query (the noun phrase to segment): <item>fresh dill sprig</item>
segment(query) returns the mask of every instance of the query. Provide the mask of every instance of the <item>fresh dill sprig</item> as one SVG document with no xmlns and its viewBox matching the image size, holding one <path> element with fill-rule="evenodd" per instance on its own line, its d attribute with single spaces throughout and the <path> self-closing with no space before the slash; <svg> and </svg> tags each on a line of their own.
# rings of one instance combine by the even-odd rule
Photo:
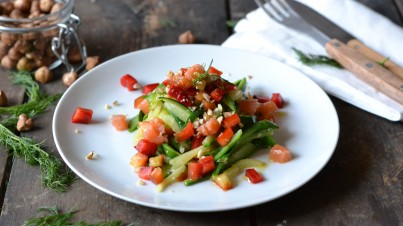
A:
<svg viewBox="0 0 403 226">
<path fill-rule="evenodd" d="M 39 85 L 34 81 L 30 72 L 20 71 L 13 73 L 10 77 L 11 81 L 15 84 L 23 87 L 29 99 L 28 102 L 20 105 L 5 107 L 0 107 L 0 145 L 4 146 L 15 156 L 24 158 L 26 163 L 32 165 L 39 165 L 41 173 L 42 184 L 46 187 L 56 191 L 63 192 L 67 191 L 67 187 L 74 182 L 76 178 L 72 171 L 64 166 L 61 161 L 61 160 L 49 154 L 43 150 L 41 144 L 36 142 L 29 138 L 25 137 L 21 137 L 15 134 L 16 126 L 19 115 L 24 113 L 28 115 L 28 117 L 34 117 L 44 112 L 53 103 L 60 98 L 61 94 L 51 96 L 43 94 L 41 94 Z"/>
<path fill-rule="evenodd" d="M 301 51 L 295 48 L 292 48 L 295 53 L 303 64 L 311 66 L 312 65 L 327 65 L 332 66 L 338 68 L 342 68 L 342 66 L 336 61 L 326 56 L 321 55 L 305 54 Z"/>
<path fill-rule="evenodd" d="M 208 72 L 213 63 L 213 59 L 212 59 L 208 67 L 207 68 L 206 70 L 205 68 L 205 72 L 201 74 L 196 78 L 193 81 L 193 85 L 197 85 L 197 84 L 210 76 L 212 76 L 208 74 Z M 204 63 L 203 66 L 204 68 Z"/>
<path fill-rule="evenodd" d="M 29 101 L 29 102 L 20 105 L 4 107 L 0 107 L 0 114 L 5 115 L 13 115 L 17 116 L 24 113 L 28 115 L 29 117 L 33 117 L 39 114 L 44 112 L 48 107 L 61 97 L 61 93 L 56 95 L 50 96 L 46 96 L 39 99 Z"/>
<path fill-rule="evenodd" d="M 61 213 L 56 207 L 43 207 L 38 210 L 38 212 L 43 212 L 46 214 L 39 217 L 33 217 L 29 219 L 24 222 L 23 226 L 63 226 L 67 225 L 70 226 L 123 226 L 123 223 L 120 221 L 112 221 L 104 222 L 93 224 L 89 224 L 83 221 L 76 223 L 70 222 L 71 217 L 78 211 L 74 209 L 72 209 L 65 213 Z M 129 225 L 133 225 L 135 224 L 131 224 Z"/>
<path fill-rule="evenodd" d="M 35 101 L 42 98 L 43 96 L 40 92 L 40 88 L 37 82 L 36 83 L 32 77 L 32 73 L 27 71 L 16 71 L 18 72 L 13 71 L 12 73 L 9 77 L 13 84 L 18 85 L 24 88 L 25 88 L 27 96 L 29 97 L 30 101 Z"/>
<path fill-rule="evenodd" d="M 76 180 L 75 174 L 62 164 L 61 160 L 46 152 L 42 149 L 41 144 L 37 143 L 31 139 L 26 137 L 21 137 L 16 135 L 2 124 L 0 124 L 0 145 L 5 146 L 13 154 L 18 157 L 24 158 L 25 162 L 30 165 L 39 165 L 41 173 L 42 184 L 46 187 L 59 192 L 63 192 L 67 191 L 67 187 Z"/>
</svg>

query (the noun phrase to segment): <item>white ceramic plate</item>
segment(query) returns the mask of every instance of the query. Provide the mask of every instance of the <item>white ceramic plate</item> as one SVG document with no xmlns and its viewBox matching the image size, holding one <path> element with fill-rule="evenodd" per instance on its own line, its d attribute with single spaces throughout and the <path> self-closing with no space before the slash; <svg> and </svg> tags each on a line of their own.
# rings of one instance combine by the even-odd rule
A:
<svg viewBox="0 0 403 226">
<path fill-rule="evenodd" d="M 66 164 L 80 177 L 95 187 L 109 194 L 124 200 L 145 206 L 169 210 L 199 212 L 228 210 L 256 205 L 281 197 L 305 184 L 321 170 L 329 160 L 333 153 L 338 140 L 339 130 L 338 116 L 332 103 L 322 89 L 304 75 L 284 64 L 262 56 L 242 51 L 210 45 L 174 45 L 153 48 L 137 51 L 120 56 L 102 64 L 85 74 L 66 91 L 56 108 L 53 120 L 53 133 L 56 145 Z M 119 82 L 120 77 L 128 73 L 136 77 L 141 85 L 163 81 L 169 70 L 175 71 L 197 63 L 208 65 L 213 58 L 213 65 L 224 72 L 224 77 L 233 82 L 243 77 L 248 77 L 248 88 L 252 94 L 264 94 L 269 95 L 273 92 L 281 92 L 287 104 L 282 110 L 285 114 L 276 121 L 281 128 L 274 133 L 277 142 L 288 147 L 293 153 L 293 160 L 285 164 L 269 163 L 267 151 L 261 151 L 254 157 L 268 163 L 268 167 L 263 172 L 264 182 L 254 185 L 248 183 L 241 175 L 238 179 L 239 183 L 234 189 L 224 192 L 209 181 L 186 187 L 181 183 L 176 183 L 160 194 L 155 191 L 155 185 L 148 181 L 145 185 L 139 185 L 137 176 L 129 163 L 131 156 L 136 152 L 133 146 L 133 135 L 128 132 L 116 132 L 109 122 L 109 116 L 113 114 L 126 114 L 130 118 L 138 113 L 133 108 L 133 100 L 140 95 L 140 91 L 130 92 L 122 87 Z M 76 106 L 94 109 L 93 121 L 88 125 L 70 123 Z M 89 161 L 85 157 L 92 150 L 98 155 L 96 159 Z M 111 106 L 115 100 L 119 102 L 119 106 Z M 109 110 L 104 109 L 106 104 L 113 107 Z M 77 128 L 81 133 L 74 133 Z"/>
</svg>

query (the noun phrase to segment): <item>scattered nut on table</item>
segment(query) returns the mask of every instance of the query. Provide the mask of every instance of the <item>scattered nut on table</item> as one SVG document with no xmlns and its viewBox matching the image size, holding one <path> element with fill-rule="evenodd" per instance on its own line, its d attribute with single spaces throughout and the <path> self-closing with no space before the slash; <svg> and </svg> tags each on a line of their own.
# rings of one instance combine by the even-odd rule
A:
<svg viewBox="0 0 403 226">
<path fill-rule="evenodd" d="M 66 72 L 63 76 L 62 78 L 63 82 L 66 86 L 70 86 L 77 80 L 78 76 L 79 75 L 75 72 Z"/>
<path fill-rule="evenodd" d="M 21 132 L 22 131 L 28 131 L 32 129 L 33 127 L 33 122 L 32 118 L 30 118 L 25 114 L 21 114 L 18 118 L 17 126 L 17 130 Z"/>
<path fill-rule="evenodd" d="M 96 66 L 98 64 L 99 60 L 99 56 L 90 56 L 92 57 L 87 57 L 86 60 L 86 70 L 90 70 Z"/>
<path fill-rule="evenodd" d="M 51 81 L 53 77 L 53 74 L 51 70 L 46 66 L 41 66 L 43 67 L 38 68 L 35 72 L 34 76 L 36 81 L 37 81 L 43 84 L 47 83 Z"/>
<path fill-rule="evenodd" d="M 182 44 L 191 44 L 195 42 L 195 38 L 191 31 L 189 31 L 189 30 L 185 32 L 180 35 L 178 39 L 178 42 Z"/>
<path fill-rule="evenodd" d="M 7 96 L 6 95 L 4 91 L 0 90 L 0 107 L 2 107 L 7 106 L 8 102 Z"/>
</svg>

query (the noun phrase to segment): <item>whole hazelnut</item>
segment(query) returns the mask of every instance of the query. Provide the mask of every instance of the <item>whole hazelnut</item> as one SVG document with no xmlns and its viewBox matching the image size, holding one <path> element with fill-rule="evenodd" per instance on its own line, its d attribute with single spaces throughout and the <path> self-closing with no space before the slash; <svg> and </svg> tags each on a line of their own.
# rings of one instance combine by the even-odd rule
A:
<svg viewBox="0 0 403 226">
<path fill-rule="evenodd" d="M 2 107 L 7 106 L 8 102 L 7 96 L 6 95 L 4 91 L 0 90 L 0 107 Z"/>
<path fill-rule="evenodd" d="M 63 76 L 62 78 L 63 82 L 66 86 L 70 86 L 77 80 L 78 76 L 79 75 L 75 72 L 66 72 Z"/>
<path fill-rule="evenodd" d="M 31 6 L 31 1 L 29 0 L 15 0 L 14 3 L 14 8 L 18 9 L 25 12 L 30 10 Z"/>
<path fill-rule="evenodd" d="M 17 63 L 16 67 L 18 70 L 27 71 L 32 71 L 34 67 L 35 66 L 34 61 L 31 60 L 26 57 L 23 57 L 19 59 Z"/>
<path fill-rule="evenodd" d="M 34 13 L 39 15 L 40 13 L 39 0 L 33 0 L 31 3 L 30 13 L 32 14 Z"/>
<path fill-rule="evenodd" d="M 9 15 L 10 13 L 14 8 L 14 7 L 13 3 L 8 1 L 5 1 L 0 3 L 2 7 L 2 14 L 5 15 Z"/>
<path fill-rule="evenodd" d="M 52 8 L 55 3 L 55 1 L 53 0 L 40 0 L 39 3 L 40 10 L 45 13 L 49 13 L 50 12 Z"/>
<path fill-rule="evenodd" d="M 19 9 L 14 9 L 9 15 L 10 18 L 17 19 L 24 18 L 25 16 L 23 12 L 24 11 L 22 11 Z"/>
<path fill-rule="evenodd" d="M 43 67 L 38 68 L 35 72 L 34 76 L 35 80 L 43 84 L 44 84 L 52 80 L 53 76 L 53 74 L 51 70 L 46 66 L 41 66 Z"/>
<path fill-rule="evenodd" d="M 9 49 L 8 53 L 8 57 L 12 60 L 17 61 L 23 56 L 21 52 L 19 52 L 13 45 L 13 47 Z"/>
<path fill-rule="evenodd" d="M 187 30 L 189 31 L 187 31 L 183 33 L 179 36 L 178 41 L 181 44 L 190 44 L 195 42 L 195 39 L 191 31 Z"/>
<path fill-rule="evenodd" d="M 87 57 L 86 60 L 86 70 L 90 70 L 96 66 L 98 64 L 99 60 L 99 56 L 90 56 L 92 57 Z"/>
<path fill-rule="evenodd" d="M 15 67 L 17 63 L 16 61 L 12 60 L 7 56 L 9 55 L 5 55 L 1 60 L 1 66 L 7 69 L 11 69 L 15 68 Z"/>
<path fill-rule="evenodd" d="M 50 13 L 54 13 L 59 11 L 63 8 L 64 4 L 62 3 L 55 3 L 51 9 Z"/>
</svg>

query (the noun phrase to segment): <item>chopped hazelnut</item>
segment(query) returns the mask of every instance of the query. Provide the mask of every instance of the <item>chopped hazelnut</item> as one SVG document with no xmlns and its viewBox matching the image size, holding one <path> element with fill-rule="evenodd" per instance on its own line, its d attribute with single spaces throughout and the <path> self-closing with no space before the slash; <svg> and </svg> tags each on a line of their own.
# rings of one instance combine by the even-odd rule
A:
<svg viewBox="0 0 403 226">
<path fill-rule="evenodd" d="M 3 107 L 7 105 L 8 104 L 8 100 L 4 91 L 0 90 L 0 107 Z"/>
<path fill-rule="evenodd" d="M 33 127 L 33 122 L 32 118 L 30 118 L 25 114 L 21 114 L 18 118 L 17 126 L 17 130 L 20 131 L 28 131 L 32 129 Z"/>
<path fill-rule="evenodd" d="M 92 160 L 94 157 L 94 151 L 92 151 L 86 155 L 86 159 L 88 160 Z"/>
<path fill-rule="evenodd" d="M 179 43 L 184 44 L 191 44 L 195 42 L 195 39 L 191 31 L 187 31 L 183 33 L 179 36 L 178 41 Z"/>
</svg>

